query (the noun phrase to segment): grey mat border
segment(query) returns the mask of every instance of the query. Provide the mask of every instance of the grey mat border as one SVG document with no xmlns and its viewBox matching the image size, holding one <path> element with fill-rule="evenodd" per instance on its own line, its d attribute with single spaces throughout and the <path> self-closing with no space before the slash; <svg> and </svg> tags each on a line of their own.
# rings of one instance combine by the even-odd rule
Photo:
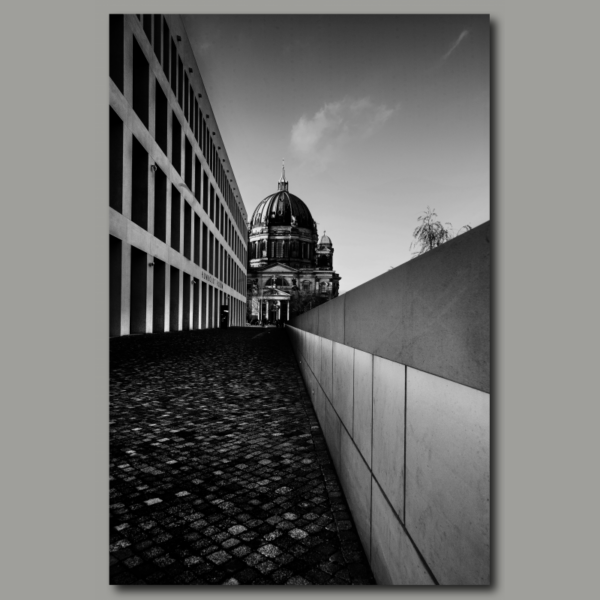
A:
<svg viewBox="0 0 600 600">
<path fill-rule="evenodd" d="M 494 293 L 494 498 L 495 506 L 494 588 L 418 590 L 393 588 L 285 590 L 286 595 L 402 594 L 406 597 L 438 593 L 510 598 L 588 596 L 595 587 L 595 537 L 591 531 L 599 485 L 593 481 L 598 405 L 592 385 L 597 348 L 591 332 L 598 298 L 597 243 L 574 236 L 574 228 L 597 222 L 597 135 L 591 135 L 600 102 L 594 39 L 600 8 L 589 1 L 395 1 L 268 1 L 80 2 L 60 0 L 50 3 L 13 3 L 4 11 L 3 128 L 5 170 L 3 208 L 3 414 L 3 576 L 0 587 L 3 597 L 60 599 L 126 596 L 167 598 L 176 595 L 282 595 L 282 589 L 109 588 L 108 581 L 107 451 L 108 268 L 107 253 L 107 61 L 104 54 L 107 12 L 338 12 L 343 5 L 345 12 L 491 13 L 494 30 L 493 219 L 496 242 Z"/>
</svg>

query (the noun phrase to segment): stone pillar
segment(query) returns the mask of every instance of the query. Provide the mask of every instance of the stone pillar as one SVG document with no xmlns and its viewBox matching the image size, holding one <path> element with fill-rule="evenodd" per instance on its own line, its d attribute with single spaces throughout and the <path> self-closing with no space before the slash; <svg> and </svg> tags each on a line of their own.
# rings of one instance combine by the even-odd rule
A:
<svg viewBox="0 0 600 600">
<path fill-rule="evenodd" d="M 122 258 L 121 281 L 121 335 L 130 335 L 130 311 L 131 289 L 131 245 L 123 241 L 122 246 Z"/>
<path fill-rule="evenodd" d="M 154 261 L 154 257 L 148 253 L 146 256 L 146 269 L 147 273 L 146 290 L 146 325 L 145 329 L 146 333 L 153 333 L 153 301 L 154 269 L 148 265 Z"/>
</svg>

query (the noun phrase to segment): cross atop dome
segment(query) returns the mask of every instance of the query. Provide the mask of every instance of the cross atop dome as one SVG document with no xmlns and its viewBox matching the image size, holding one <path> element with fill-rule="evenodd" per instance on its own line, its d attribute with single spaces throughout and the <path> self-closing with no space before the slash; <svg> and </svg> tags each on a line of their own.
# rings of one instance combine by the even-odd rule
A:
<svg viewBox="0 0 600 600">
<path fill-rule="evenodd" d="M 283 158 L 282 161 L 282 171 L 281 176 L 278 182 L 278 191 L 288 191 L 288 185 L 289 185 L 285 175 L 285 163 Z"/>
</svg>

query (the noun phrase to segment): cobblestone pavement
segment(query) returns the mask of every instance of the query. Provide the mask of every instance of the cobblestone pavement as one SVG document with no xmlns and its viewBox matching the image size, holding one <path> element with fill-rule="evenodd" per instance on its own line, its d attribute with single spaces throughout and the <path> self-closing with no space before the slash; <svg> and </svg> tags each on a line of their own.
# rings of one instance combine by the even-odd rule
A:
<svg viewBox="0 0 600 600">
<path fill-rule="evenodd" d="M 332 585 L 375 584 L 284 329 L 234 328 L 125 337 L 111 340 L 110 477 L 110 582 L 114 584 Z"/>
</svg>

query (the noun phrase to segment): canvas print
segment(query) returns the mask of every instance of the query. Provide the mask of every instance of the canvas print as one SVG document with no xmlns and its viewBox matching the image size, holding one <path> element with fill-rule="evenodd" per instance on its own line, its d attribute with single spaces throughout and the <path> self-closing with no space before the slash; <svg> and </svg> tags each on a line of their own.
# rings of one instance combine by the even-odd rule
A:
<svg viewBox="0 0 600 600">
<path fill-rule="evenodd" d="M 109 20 L 109 53 L 110 539 L 110 583 L 114 585 L 303 585 L 485 586 L 491 583 L 490 542 L 490 15 L 237 15 L 113 14 Z"/>
</svg>

